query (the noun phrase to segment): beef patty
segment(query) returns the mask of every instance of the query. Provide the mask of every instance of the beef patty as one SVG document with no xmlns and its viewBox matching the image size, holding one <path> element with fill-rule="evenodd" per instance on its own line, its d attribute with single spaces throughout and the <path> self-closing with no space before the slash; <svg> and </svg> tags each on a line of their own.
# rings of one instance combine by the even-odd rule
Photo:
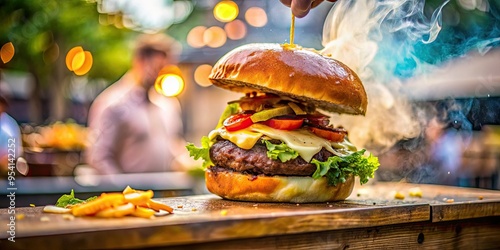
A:
<svg viewBox="0 0 500 250">
<path fill-rule="evenodd" d="M 242 149 L 231 142 L 227 140 L 219 140 L 210 147 L 210 157 L 215 166 L 219 168 L 228 168 L 236 171 L 254 175 L 262 174 L 269 175 L 307 176 L 311 176 L 316 171 L 316 167 L 314 164 L 308 163 L 303 159 L 300 156 L 296 158 L 283 163 L 279 160 L 274 160 L 267 157 L 267 149 L 265 145 L 259 142 L 252 149 L 248 150 Z M 333 154 L 325 149 L 323 149 L 313 157 L 320 161 L 325 161 Z"/>
</svg>

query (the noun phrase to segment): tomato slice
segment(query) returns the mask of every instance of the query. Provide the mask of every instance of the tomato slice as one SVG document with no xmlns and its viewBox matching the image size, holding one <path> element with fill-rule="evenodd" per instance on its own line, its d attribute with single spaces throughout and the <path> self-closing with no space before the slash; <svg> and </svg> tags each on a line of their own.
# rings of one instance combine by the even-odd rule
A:
<svg viewBox="0 0 500 250">
<path fill-rule="evenodd" d="M 343 141 L 346 134 L 346 132 L 342 131 L 337 131 L 326 129 L 319 128 L 315 127 L 310 127 L 310 130 L 315 134 L 320 137 L 324 138 L 330 141 L 339 142 Z"/>
<path fill-rule="evenodd" d="M 236 114 L 229 117 L 223 122 L 224 127 L 225 125 L 226 130 L 231 132 L 233 131 L 237 131 L 248 127 L 252 125 L 253 123 L 251 119 L 250 118 L 252 114 L 248 114 L 244 113 L 246 114 Z"/>
<path fill-rule="evenodd" d="M 280 118 L 273 118 L 275 119 L 270 119 L 263 122 L 262 123 L 268 126 L 276 129 L 285 130 L 294 130 L 299 128 L 302 126 L 304 119 L 300 119 Z"/>
</svg>

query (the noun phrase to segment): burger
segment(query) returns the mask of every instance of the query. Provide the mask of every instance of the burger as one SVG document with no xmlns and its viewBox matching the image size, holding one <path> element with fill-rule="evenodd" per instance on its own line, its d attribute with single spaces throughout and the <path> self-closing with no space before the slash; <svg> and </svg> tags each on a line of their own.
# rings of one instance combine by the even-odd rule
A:
<svg viewBox="0 0 500 250">
<path fill-rule="evenodd" d="M 256 43 L 242 46 L 230 51 L 215 64 L 209 77 L 213 85 L 229 90 L 242 93 L 242 98 L 229 102 L 214 130 L 202 138 L 200 148 L 189 142 L 187 148 L 193 158 L 203 160 L 206 185 L 209 191 L 225 199 L 260 202 L 286 202 L 297 203 L 320 202 L 344 200 L 351 194 L 356 176 L 362 185 L 373 177 L 375 170 L 379 167 L 378 159 L 364 150 L 359 150 L 349 141 L 347 130 L 332 123 L 328 113 L 336 113 L 356 115 L 364 115 L 367 107 L 367 98 L 365 90 L 358 76 L 345 64 L 312 50 L 290 45 Z"/>
</svg>

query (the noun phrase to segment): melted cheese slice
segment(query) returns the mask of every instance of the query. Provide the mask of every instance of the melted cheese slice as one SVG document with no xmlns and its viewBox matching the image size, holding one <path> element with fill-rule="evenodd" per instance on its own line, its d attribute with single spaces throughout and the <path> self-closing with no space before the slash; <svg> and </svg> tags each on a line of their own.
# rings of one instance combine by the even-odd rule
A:
<svg viewBox="0 0 500 250">
<path fill-rule="evenodd" d="M 288 146 L 297 152 L 305 161 L 310 162 L 315 154 L 316 154 L 323 148 L 331 152 L 336 155 L 343 155 L 351 153 L 357 150 L 355 147 L 346 140 L 339 143 L 331 142 L 318 136 L 306 129 L 301 129 L 289 131 L 274 129 L 262 124 L 254 124 L 247 128 L 233 132 L 228 132 L 224 127 L 211 131 L 209 135 L 209 139 L 212 140 L 219 136 L 230 141 L 243 149 L 251 149 L 260 138 L 265 135 L 273 139 L 277 139 L 284 142 Z"/>
<path fill-rule="evenodd" d="M 208 136 L 210 140 L 214 140 L 218 135 L 225 139 L 230 141 L 235 144 L 239 147 L 243 149 L 251 149 L 264 134 L 254 131 L 249 128 L 244 129 L 233 132 L 228 132 L 223 126 L 218 129 L 211 131 Z"/>
</svg>

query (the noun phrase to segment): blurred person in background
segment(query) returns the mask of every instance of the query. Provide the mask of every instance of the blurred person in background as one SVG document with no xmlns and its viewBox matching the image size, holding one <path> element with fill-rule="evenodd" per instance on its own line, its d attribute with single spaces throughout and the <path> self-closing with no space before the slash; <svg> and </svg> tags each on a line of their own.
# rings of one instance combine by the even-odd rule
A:
<svg viewBox="0 0 500 250">
<path fill-rule="evenodd" d="M 87 161 L 99 174 L 111 174 L 170 171 L 179 169 L 174 160 L 175 156 L 183 154 L 185 142 L 182 138 L 183 127 L 182 123 L 180 105 L 177 99 L 163 96 L 156 92 L 153 87 L 160 70 L 165 66 L 175 64 L 181 48 L 177 41 L 164 34 L 145 34 L 138 37 L 133 53 L 132 67 L 123 77 L 106 89 L 94 100 L 89 111 L 88 123 L 91 134 L 88 149 L 86 153 Z"/>
<path fill-rule="evenodd" d="M 4 174 L 5 173 L 9 172 L 9 164 L 11 160 L 16 160 L 21 156 L 22 152 L 22 145 L 21 134 L 19 126 L 17 122 L 8 114 L 6 112 L 9 106 L 6 98 L 0 95 L 0 173 Z"/>
</svg>

